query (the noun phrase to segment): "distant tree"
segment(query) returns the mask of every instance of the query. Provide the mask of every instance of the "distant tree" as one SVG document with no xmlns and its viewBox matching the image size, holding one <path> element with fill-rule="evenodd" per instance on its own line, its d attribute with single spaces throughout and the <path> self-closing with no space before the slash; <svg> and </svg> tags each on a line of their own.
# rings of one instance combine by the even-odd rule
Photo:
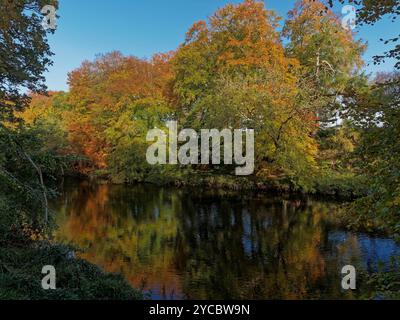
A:
<svg viewBox="0 0 400 320">
<path fill-rule="evenodd" d="M 112 52 L 108 54 L 98 56 L 94 62 L 84 61 L 80 67 L 69 74 L 70 91 L 67 103 L 72 107 L 65 114 L 66 124 L 70 143 L 76 154 L 85 155 L 90 161 L 92 165 L 90 169 L 107 169 L 107 161 L 111 153 L 121 141 L 119 138 L 114 140 L 106 135 L 110 128 L 117 130 L 127 129 L 127 131 L 118 133 L 114 131 L 113 137 L 121 137 L 124 133 L 129 137 L 128 132 L 135 131 L 136 127 L 127 128 L 122 123 L 130 123 L 134 125 L 134 116 L 133 111 L 137 102 L 147 98 L 153 98 L 154 104 L 148 103 L 149 99 L 144 105 L 149 113 L 153 113 L 151 107 L 157 109 L 158 101 L 163 100 L 169 93 L 168 83 L 170 78 L 170 67 L 169 62 L 170 54 L 157 54 L 149 61 L 131 56 L 124 57 L 120 52 Z"/>
</svg>

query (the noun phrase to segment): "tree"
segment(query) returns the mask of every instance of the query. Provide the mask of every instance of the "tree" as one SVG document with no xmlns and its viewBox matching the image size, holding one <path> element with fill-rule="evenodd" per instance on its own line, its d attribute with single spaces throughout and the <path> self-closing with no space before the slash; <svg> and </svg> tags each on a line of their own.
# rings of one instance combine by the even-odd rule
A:
<svg viewBox="0 0 400 320">
<path fill-rule="evenodd" d="M 374 85 L 356 93 L 350 98 L 346 100 L 347 113 L 361 132 L 361 138 L 354 154 L 356 168 L 359 174 L 362 175 L 368 188 L 367 194 L 354 202 L 350 209 L 353 217 L 357 217 L 357 223 L 370 228 L 380 228 L 384 231 L 390 231 L 395 236 L 400 236 L 400 226 L 399 222 L 400 214 L 400 146 L 399 142 L 400 134 L 400 108 L 399 110 L 400 100 L 399 73 L 379 74 L 374 81 Z"/>
<path fill-rule="evenodd" d="M 247 0 L 237 5 L 229 5 L 217 11 L 207 22 L 203 21 L 194 24 L 187 34 L 186 41 L 178 50 L 172 61 L 174 72 L 174 91 L 177 96 L 179 113 L 184 126 L 195 128 L 248 128 L 256 130 L 257 170 L 259 176 L 278 178 L 285 176 L 290 178 L 295 185 L 310 188 L 312 175 L 316 168 L 314 159 L 317 151 L 317 146 L 312 136 L 317 129 L 314 105 L 307 90 L 298 90 L 301 82 L 299 61 L 294 57 L 287 57 L 277 29 L 278 18 L 272 11 L 268 11 L 260 1 Z"/>
<path fill-rule="evenodd" d="M 338 99 L 358 75 L 363 64 L 361 56 L 366 47 L 361 41 L 355 41 L 352 32 L 342 28 L 339 18 L 320 1 L 312 0 L 302 0 L 296 2 L 294 9 L 289 12 L 282 34 L 289 40 L 286 49 L 289 56 L 296 58 L 300 61 L 302 77 L 306 79 L 305 85 L 314 90 L 313 95 L 321 102 L 318 114 L 322 122 L 329 122 L 336 113 Z"/>
<path fill-rule="evenodd" d="M 31 233 L 36 228 L 40 229 L 44 226 L 41 222 L 48 222 L 47 196 L 49 191 L 44 184 L 45 174 L 52 171 L 52 158 L 42 150 L 40 140 L 30 134 L 21 126 L 14 129 L 10 128 L 10 122 L 15 122 L 15 112 L 23 110 L 27 105 L 30 99 L 24 90 L 29 90 L 37 93 L 45 90 L 43 73 L 51 63 L 50 58 L 51 54 L 46 37 L 46 32 L 41 24 L 42 19 L 40 15 L 41 8 L 46 4 L 57 6 L 57 1 L 25 0 L 2 0 L 0 4 L 0 147 L 0 159 L 1 219 L 2 230 L 0 242 L 7 241 L 9 237 L 17 238 L 24 235 L 24 223 Z M 38 215 L 43 208 L 44 215 Z"/>
<path fill-rule="evenodd" d="M 43 74 L 51 63 L 50 58 L 52 54 L 46 39 L 46 30 L 41 26 L 42 18 L 40 11 L 44 5 L 52 5 L 57 6 L 57 1 L 53 0 L 4 0 L 0 2 L 0 112 L 0 121 L 13 119 L 13 110 L 21 111 L 29 102 L 29 96 L 25 93 L 21 93 L 24 89 L 41 93 L 45 92 L 44 78 Z"/>
<path fill-rule="evenodd" d="M 296 80 L 290 72 L 290 68 L 296 64 L 296 60 L 285 59 L 283 48 L 276 30 L 278 19 L 274 13 L 265 9 L 261 1 L 247 0 L 238 5 L 228 5 L 216 12 L 210 19 L 208 24 L 204 21 L 196 22 L 187 33 L 185 42 L 178 50 L 172 62 L 174 67 L 174 91 L 177 95 L 183 111 L 190 111 L 194 106 L 198 98 L 207 94 L 208 90 L 213 88 L 214 80 L 221 73 L 227 74 L 235 72 L 246 74 L 269 69 L 279 71 L 287 77 L 287 82 L 292 83 Z"/>
<path fill-rule="evenodd" d="M 74 150 L 74 153 L 86 156 L 91 162 L 90 170 L 107 168 L 110 155 L 124 139 L 124 134 L 134 139 L 129 133 L 138 131 L 142 132 L 141 139 L 145 140 L 146 133 L 142 129 L 134 126 L 139 123 L 134 121 L 136 107 L 138 104 L 146 108 L 149 115 L 154 113 L 161 100 L 168 95 L 168 83 L 170 76 L 169 60 L 171 54 L 159 54 L 154 56 L 152 60 L 148 61 L 131 56 L 125 58 L 120 52 L 114 52 L 98 56 L 94 62 L 84 62 L 81 67 L 69 73 L 69 81 L 70 89 L 68 103 L 71 107 L 65 115 L 70 143 Z M 144 104 L 137 103 L 148 98 Z M 122 129 L 127 130 L 119 133 L 115 131 Z M 133 127 L 127 128 L 128 123 Z M 153 101 L 153 105 L 148 102 Z"/>
<path fill-rule="evenodd" d="M 380 228 L 384 231 L 388 231 L 398 237 L 400 231 L 399 218 L 400 214 L 399 197 L 399 146 L 398 142 L 400 122 L 399 107 L 400 103 L 399 88 L 400 79 L 397 71 L 391 74 L 378 74 L 374 80 L 369 83 L 356 83 L 346 89 L 342 106 L 342 115 L 348 118 L 360 131 L 361 135 L 359 144 L 354 153 L 354 161 L 356 172 L 365 179 L 364 183 L 368 188 L 366 195 L 353 203 L 349 211 L 351 219 L 351 224 L 371 228 Z M 361 0 L 353 1 L 340 0 L 341 4 L 347 2 L 357 6 L 358 22 L 362 24 L 368 24 L 373 25 L 384 17 L 390 17 L 394 23 L 400 12 L 400 4 L 398 0 L 378 1 Z M 399 37 L 392 39 L 381 40 L 388 44 L 392 43 L 396 44 L 394 48 L 374 58 L 376 64 L 383 62 L 388 58 L 400 59 Z M 395 65 L 395 69 L 400 69 L 400 61 Z M 332 7 L 333 1 L 328 1 Z"/>
</svg>

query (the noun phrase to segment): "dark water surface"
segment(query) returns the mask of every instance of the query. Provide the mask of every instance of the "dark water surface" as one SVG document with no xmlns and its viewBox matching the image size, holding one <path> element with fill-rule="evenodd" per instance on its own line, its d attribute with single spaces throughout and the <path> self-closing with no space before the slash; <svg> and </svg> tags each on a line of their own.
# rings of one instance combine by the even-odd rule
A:
<svg viewBox="0 0 400 320">
<path fill-rule="evenodd" d="M 79 256 L 111 272 L 121 273 L 133 286 L 144 288 L 155 299 L 343 299 L 362 297 L 363 290 L 367 290 L 361 280 L 357 283 L 359 290 L 346 292 L 341 289 L 341 270 L 343 266 L 350 264 L 355 266 L 360 274 L 376 269 L 380 263 L 389 263 L 392 257 L 400 254 L 400 247 L 392 240 L 372 237 L 362 234 L 349 233 L 335 225 L 336 203 L 306 198 L 293 199 L 258 193 L 245 194 L 196 189 L 184 190 L 146 185 L 128 186 L 114 186 L 83 181 L 66 183 L 62 196 L 53 203 L 59 226 L 55 236 L 58 241 L 83 248 Z"/>
</svg>

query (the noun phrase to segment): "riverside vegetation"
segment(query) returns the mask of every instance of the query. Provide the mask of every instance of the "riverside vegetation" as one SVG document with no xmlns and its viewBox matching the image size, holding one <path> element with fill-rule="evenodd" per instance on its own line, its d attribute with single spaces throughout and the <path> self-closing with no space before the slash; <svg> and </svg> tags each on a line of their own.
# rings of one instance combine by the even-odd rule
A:
<svg viewBox="0 0 400 320">
<path fill-rule="evenodd" d="M 19 90 L 23 88 L 39 93 L 45 93 L 43 73 L 51 62 L 51 52 L 46 39 L 46 31 L 42 28 L 40 11 L 43 6 L 50 4 L 57 6 L 57 1 L 25 0 L 1 0 L 0 5 L 0 226 L 0 299 L 142 299 L 144 295 L 138 290 L 134 289 L 119 275 L 106 274 L 97 267 L 79 259 L 72 258 L 71 249 L 55 244 L 49 240 L 54 223 L 54 218 L 48 207 L 48 200 L 57 192 L 52 187 L 61 175 L 64 167 L 69 168 L 70 159 L 49 149 L 45 138 L 36 130 L 27 127 L 20 119 L 15 116 L 15 112 L 23 110 L 30 101 L 30 97 Z M 44 291 L 41 286 L 42 266 L 53 264 L 57 272 L 57 290 Z"/>
<path fill-rule="evenodd" d="M 399 62 L 392 73 L 379 74 L 372 78 L 364 73 L 362 55 L 367 45 L 355 39 L 352 32 L 343 28 L 339 17 L 323 1 L 299 0 L 278 32 L 280 18 L 260 1 L 246 0 L 236 5 L 227 4 L 207 20 L 195 23 L 186 34 L 185 41 L 173 52 L 158 54 L 147 60 L 114 52 L 100 55 L 93 61 L 86 61 L 69 75 L 69 92 L 46 92 L 43 73 L 51 63 L 51 52 L 39 17 L 40 8 L 52 1 L 32 0 L 0 1 L 0 123 L 0 210 L 1 214 L 0 257 L 0 298 L 41 298 L 43 293 L 10 291 L 4 290 L 17 284 L 30 282 L 33 276 L 28 267 L 19 267 L 18 256 L 39 251 L 38 258 L 51 254 L 72 278 L 77 267 L 89 279 L 101 274 L 98 286 L 82 285 L 79 290 L 72 284 L 62 283 L 58 298 L 138 298 L 142 295 L 136 290 L 128 290 L 122 278 L 106 275 L 81 261 L 68 261 L 65 249 L 46 244 L 52 229 L 52 215 L 48 208 L 48 200 L 57 194 L 56 188 L 52 188 L 61 176 L 77 174 L 105 178 L 114 183 L 149 182 L 163 184 L 208 186 L 237 189 L 277 190 L 283 192 L 317 193 L 348 197 L 351 201 L 343 207 L 343 219 L 350 227 L 382 232 L 398 238 L 400 230 L 400 155 Z M 247 128 L 255 131 L 255 173 L 248 177 L 234 177 L 234 165 L 152 166 L 146 162 L 147 132 L 154 128 L 166 129 L 166 121 L 177 121 L 181 127 L 199 131 L 203 128 Z M 373 24 L 383 17 L 398 15 L 399 8 L 397 3 L 361 1 L 359 9 L 359 24 Z M 387 58 L 399 59 L 398 39 L 385 39 L 388 51 L 375 59 L 377 64 Z M 385 279 L 370 278 L 380 285 L 390 278 L 387 274 Z M 29 90 L 29 94 L 21 93 L 21 87 Z"/>
</svg>

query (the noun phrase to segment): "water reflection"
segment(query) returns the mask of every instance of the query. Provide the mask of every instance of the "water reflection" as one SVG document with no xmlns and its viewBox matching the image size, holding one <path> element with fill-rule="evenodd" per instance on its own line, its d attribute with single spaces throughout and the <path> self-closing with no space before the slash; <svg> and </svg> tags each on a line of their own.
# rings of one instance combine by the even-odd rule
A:
<svg viewBox="0 0 400 320">
<path fill-rule="evenodd" d="M 64 194 L 54 205 L 58 218 L 59 229 L 56 234 L 56 240 L 82 247 L 81 257 L 100 266 L 108 272 L 121 272 L 135 287 L 142 287 L 156 299 L 283 299 L 354 298 L 357 292 L 343 292 L 340 286 L 342 265 L 351 264 L 364 270 L 376 268 L 379 260 L 388 261 L 395 253 L 400 254 L 399 248 L 390 240 L 370 238 L 341 231 L 330 221 L 335 212 L 335 205 L 307 199 L 296 200 L 254 195 L 243 196 L 222 192 L 192 190 L 187 191 L 144 185 L 131 187 L 94 184 L 87 182 L 75 183 L 66 185 Z"/>
</svg>

